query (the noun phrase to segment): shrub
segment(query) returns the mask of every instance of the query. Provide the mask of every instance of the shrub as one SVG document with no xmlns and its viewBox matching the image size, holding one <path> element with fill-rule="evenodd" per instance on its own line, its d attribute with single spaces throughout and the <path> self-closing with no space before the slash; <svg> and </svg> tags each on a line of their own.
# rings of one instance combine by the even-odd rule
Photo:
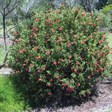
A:
<svg viewBox="0 0 112 112">
<path fill-rule="evenodd" d="M 50 10 L 46 12 L 33 12 L 32 20 L 30 21 L 28 25 L 20 27 L 19 31 L 14 33 L 15 37 L 11 51 L 10 65 L 15 72 L 15 77 L 17 78 L 17 82 L 20 86 L 27 98 L 30 98 L 34 102 L 38 104 L 41 101 L 47 101 L 53 98 L 59 98 L 62 96 L 69 96 L 73 98 L 79 98 L 84 96 L 88 96 L 91 92 L 93 87 L 97 80 L 104 77 L 107 65 L 107 60 L 108 48 L 106 40 L 106 34 L 99 31 L 99 26 L 100 18 L 96 14 L 88 13 L 81 9 L 68 9 L 61 7 L 60 9 L 54 10 Z"/>
<path fill-rule="evenodd" d="M 112 13 L 112 4 L 108 4 L 110 5 L 106 5 L 102 10 L 103 13 L 107 14 L 108 13 Z"/>
<path fill-rule="evenodd" d="M 98 13 L 101 19 L 101 25 L 100 23 L 101 28 L 106 28 L 110 29 L 111 25 L 111 17 L 108 13 L 107 16 L 105 13 L 99 12 Z"/>
<path fill-rule="evenodd" d="M 110 31 L 112 28 L 112 4 L 108 5 L 107 5 L 100 11 L 103 13 L 100 13 L 102 23 L 101 21 L 102 24 L 102 27 L 107 27 Z"/>
</svg>

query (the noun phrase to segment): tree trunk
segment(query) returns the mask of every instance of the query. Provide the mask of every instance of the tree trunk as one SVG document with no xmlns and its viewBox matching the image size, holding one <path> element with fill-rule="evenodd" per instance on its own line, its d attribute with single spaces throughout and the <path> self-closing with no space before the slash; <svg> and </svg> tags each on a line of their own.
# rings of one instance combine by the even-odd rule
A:
<svg viewBox="0 0 112 112">
<path fill-rule="evenodd" d="M 6 17 L 7 16 L 3 15 L 3 33 L 4 43 L 5 49 L 7 52 L 7 48 L 6 37 L 6 23 L 5 19 L 6 21 Z"/>
</svg>

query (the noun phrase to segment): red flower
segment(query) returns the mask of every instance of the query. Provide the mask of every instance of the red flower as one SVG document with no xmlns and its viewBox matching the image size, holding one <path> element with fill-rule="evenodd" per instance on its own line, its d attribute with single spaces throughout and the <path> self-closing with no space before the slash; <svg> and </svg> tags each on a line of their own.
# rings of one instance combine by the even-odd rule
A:
<svg viewBox="0 0 112 112">
<path fill-rule="evenodd" d="M 15 39 L 16 44 L 17 43 L 20 42 L 19 39 Z"/>
<path fill-rule="evenodd" d="M 84 22 L 83 25 L 86 25 L 86 22 Z"/>
<path fill-rule="evenodd" d="M 91 79 L 91 76 L 86 77 L 89 79 Z"/>
<path fill-rule="evenodd" d="M 33 26 L 32 30 L 34 33 L 39 29 L 35 27 L 34 28 Z"/>
<path fill-rule="evenodd" d="M 68 60 L 69 64 L 71 61 L 69 58 Z"/>
<path fill-rule="evenodd" d="M 47 69 L 46 68 L 45 64 L 42 69 L 43 70 Z"/>
<path fill-rule="evenodd" d="M 90 22 L 88 22 L 88 25 L 92 26 L 92 23 Z"/>
<path fill-rule="evenodd" d="M 82 60 L 82 58 L 80 57 L 81 62 Z"/>
<path fill-rule="evenodd" d="M 92 39 L 93 37 L 91 34 L 90 38 Z"/>
<path fill-rule="evenodd" d="M 82 46 L 84 43 L 85 45 L 85 41 L 81 41 Z"/>
<path fill-rule="evenodd" d="M 53 65 L 57 65 L 57 62 L 55 61 L 54 60 Z"/>
<path fill-rule="evenodd" d="M 31 36 L 30 34 L 30 38 L 33 38 L 32 34 Z"/>
<path fill-rule="evenodd" d="M 112 50 L 110 50 L 110 54 L 112 54 Z"/>
<path fill-rule="evenodd" d="M 37 70 L 38 73 L 40 73 L 40 70 Z"/>
<path fill-rule="evenodd" d="M 47 84 L 48 87 L 52 86 L 50 85 L 52 84 Z"/>
<path fill-rule="evenodd" d="M 33 64 L 28 65 L 31 67 L 33 67 Z"/>
<path fill-rule="evenodd" d="M 62 38 L 60 37 L 59 36 L 57 41 L 60 42 L 62 41 Z"/>
<path fill-rule="evenodd" d="M 104 40 L 106 37 L 105 33 L 102 37 L 103 37 Z"/>
<path fill-rule="evenodd" d="M 78 73 L 76 69 L 74 69 L 74 73 Z"/>
<path fill-rule="evenodd" d="M 14 61 L 18 62 L 20 60 L 17 59 Z"/>
<path fill-rule="evenodd" d="M 74 88 L 70 87 L 69 87 L 65 90 L 70 93 L 73 92 L 74 92 Z"/>
<path fill-rule="evenodd" d="M 78 62 L 75 62 L 76 65 L 78 65 Z"/>
<path fill-rule="evenodd" d="M 18 34 L 18 32 L 14 32 L 14 36 L 17 36 Z"/>
<path fill-rule="evenodd" d="M 46 93 L 50 96 L 51 94 L 51 92 Z"/>
<path fill-rule="evenodd" d="M 98 32 L 100 32 L 100 29 L 98 29 Z"/>
<path fill-rule="evenodd" d="M 69 43 L 68 42 L 67 47 L 70 47 L 71 45 L 71 43 Z"/>
<path fill-rule="evenodd" d="M 36 59 L 41 59 L 41 56 L 37 56 Z"/>
<path fill-rule="evenodd" d="M 80 83 L 77 83 L 76 86 L 79 87 L 80 85 Z"/>
<path fill-rule="evenodd" d="M 25 62 L 28 63 L 28 60 L 26 58 Z"/>
<path fill-rule="evenodd" d="M 26 64 L 23 64 L 23 66 L 26 66 Z"/>
<path fill-rule="evenodd" d="M 93 25 L 96 26 L 96 24 Z"/>
<path fill-rule="evenodd" d="M 46 36 L 47 37 L 51 36 L 47 33 Z"/>
<path fill-rule="evenodd" d="M 43 77 L 46 78 L 46 76 Z"/>
<path fill-rule="evenodd" d="M 70 59 L 73 57 L 71 55 L 67 57 Z"/>
<path fill-rule="evenodd" d="M 34 21 L 36 22 L 40 20 L 40 18 L 36 18 Z"/>
<path fill-rule="evenodd" d="M 64 3 L 61 3 L 61 6 L 64 7 Z"/>
<path fill-rule="evenodd" d="M 61 21 L 59 19 L 55 21 L 58 23 Z"/>
<path fill-rule="evenodd" d="M 60 31 L 62 31 L 64 29 L 61 27 L 57 29 Z"/>
<path fill-rule="evenodd" d="M 38 81 L 42 81 L 42 79 L 40 78 L 38 78 Z"/>
<path fill-rule="evenodd" d="M 39 47 L 37 46 L 32 49 L 35 50 L 35 51 L 39 49 Z"/>
<path fill-rule="evenodd" d="M 54 31 L 56 30 L 52 29 L 52 33 L 56 32 Z"/>
<path fill-rule="evenodd" d="M 100 71 L 104 71 L 104 68 L 100 68 Z"/>
<path fill-rule="evenodd" d="M 99 44 L 103 43 L 101 42 L 103 41 L 98 41 Z"/>
<path fill-rule="evenodd" d="M 62 80 L 60 80 L 60 83 L 62 83 Z"/>
<path fill-rule="evenodd" d="M 100 65 L 102 65 L 103 64 L 100 60 Z"/>
<path fill-rule="evenodd" d="M 62 77 L 60 76 L 55 77 L 58 79 L 59 79 Z"/>
<path fill-rule="evenodd" d="M 26 67 L 26 71 L 29 71 L 28 67 L 27 69 Z"/>
<path fill-rule="evenodd" d="M 64 83 L 61 85 L 64 87 L 68 86 Z"/>
<path fill-rule="evenodd" d="M 50 79 L 50 82 L 53 82 L 53 79 Z"/>
<path fill-rule="evenodd" d="M 82 16 L 85 16 L 86 13 L 84 12 L 82 12 Z"/>
<path fill-rule="evenodd" d="M 46 55 L 49 55 L 50 53 L 50 51 L 48 51 L 47 50 Z"/>
</svg>

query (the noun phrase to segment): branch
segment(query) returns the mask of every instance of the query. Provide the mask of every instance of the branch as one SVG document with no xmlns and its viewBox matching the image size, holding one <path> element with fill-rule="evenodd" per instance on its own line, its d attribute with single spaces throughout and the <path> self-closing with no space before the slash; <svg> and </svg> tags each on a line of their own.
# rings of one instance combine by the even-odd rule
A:
<svg viewBox="0 0 112 112">
<path fill-rule="evenodd" d="M 11 0 L 9 0 L 9 1 L 5 7 L 5 9 L 9 7 L 8 6 L 11 4 Z"/>
<path fill-rule="evenodd" d="M 17 26 L 18 25 L 16 25 L 12 27 L 7 30 L 6 33 L 7 36 L 10 37 L 8 34 L 8 32 Z"/>
<path fill-rule="evenodd" d="M 2 65 L 0 65 L 0 69 L 5 66 L 7 59 L 7 55 L 8 57 L 9 49 L 6 53 L 4 60 Z"/>
<path fill-rule="evenodd" d="M 15 8 L 19 6 L 19 4 L 18 4 L 10 10 L 8 10 L 8 13 L 7 11 L 6 16 L 10 14 L 14 9 L 17 9 Z"/>
<path fill-rule="evenodd" d="M 6 34 L 11 30 L 17 26 L 16 24 L 15 26 L 14 26 L 10 28 L 6 31 Z"/>
</svg>

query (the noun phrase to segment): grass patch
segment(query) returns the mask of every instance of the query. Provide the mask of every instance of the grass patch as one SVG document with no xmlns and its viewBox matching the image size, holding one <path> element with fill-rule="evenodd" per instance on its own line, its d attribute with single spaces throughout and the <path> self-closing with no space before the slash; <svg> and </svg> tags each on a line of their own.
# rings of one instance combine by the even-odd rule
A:
<svg viewBox="0 0 112 112">
<path fill-rule="evenodd" d="M 0 76 L 0 112 L 20 112 L 27 108 L 27 106 L 25 102 L 24 102 L 22 98 L 16 91 L 12 83 L 11 78 L 2 76 Z"/>
</svg>

